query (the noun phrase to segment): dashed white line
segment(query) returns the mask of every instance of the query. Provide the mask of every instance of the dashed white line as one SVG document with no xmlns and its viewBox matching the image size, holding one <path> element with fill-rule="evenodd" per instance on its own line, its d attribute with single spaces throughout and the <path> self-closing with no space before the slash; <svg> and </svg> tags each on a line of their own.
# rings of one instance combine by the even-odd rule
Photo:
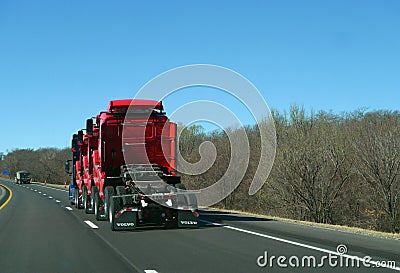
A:
<svg viewBox="0 0 400 273">
<path fill-rule="evenodd" d="M 35 192 L 37 192 L 37 189 L 34 189 Z"/>
<path fill-rule="evenodd" d="M 51 196 L 47 197 L 50 199 L 53 199 L 53 197 Z"/>
<path fill-rule="evenodd" d="M 64 207 L 68 210 L 71 211 L 74 210 L 72 208 L 67 206 L 68 207 Z"/>
<path fill-rule="evenodd" d="M 91 222 L 92 221 L 86 220 L 87 221 L 83 221 L 92 228 L 94 229 L 98 229 L 98 226 Z"/>
<path fill-rule="evenodd" d="M 54 200 L 58 203 L 62 202 L 59 200 L 58 200 Z"/>
<path fill-rule="evenodd" d="M 145 273 L 159 273 L 155 270 L 144 270 Z"/>
<path fill-rule="evenodd" d="M 43 193 L 43 196 L 46 196 L 48 194 Z"/>
<path fill-rule="evenodd" d="M 38 191 L 39 194 L 43 193 L 39 191 Z"/>
<path fill-rule="evenodd" d="M 36 186 L 37 186 L 50 189 L 64 192 L 68 192 L 68 190 L 61 189 L 47 186 L 36 184 Z"/>
</svg>

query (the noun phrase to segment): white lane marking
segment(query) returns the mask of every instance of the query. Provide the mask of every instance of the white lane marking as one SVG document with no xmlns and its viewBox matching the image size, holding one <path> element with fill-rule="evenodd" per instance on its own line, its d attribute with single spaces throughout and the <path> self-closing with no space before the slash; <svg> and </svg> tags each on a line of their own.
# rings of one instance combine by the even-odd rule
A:
<svg viewBox="0 0 400 273">
<path fill-rule="evenodd" d="M 72 208 L 67 206 L 68 207 L 64 207 L 68 210 L 71 211 L 74 210 Z"/>
<path fill-rule="evenodd" d="M 37 192 L 37 189 L 34 189 L 35 192 Z"/>
<path fill-rule="evenodd" d="M 46 196 L 48 194 L 43 193 L 43 196 Z"/>
<path fill-rule="evenodd" d="M 51 196 L 47 197 L 50 199 L 53 199 L 53 197 Z"/>
<path fill-rule="evenodd" d="M 145 273 L 159 273 L 155 270 L 144 270 Z"/>
<path fill-rule="evenodd" d="M 52 187 L 41 185 L 37 184 L 35 185 L 41 187 L 55 190 L 59 191 L 68 192 L 68 190 L 60 189 Z"/>
<path fill-rule="evenodd" d="M 87 221 L 83 221 L 92 228 L 94 229 L 98 229 L 98 226 L 91 222 L 92 221 L 86 220 Z"/>
<path fill-rule="evenodd" d="M 39 194 L 43 193 L 39 191 L 38 191 Z"/>
<path fill-rule="evenodd" d="M 199 220 L 202 222 L 213 225 L 222 227 L 228 229 L 245 233 L 281 242 L 301 247 L 314 250 L 328 254 L 339 255 L 335 250 L 333 251 L 317 247 L 288 240 L 252 231 L 221 224 L 207 221 L 205 220 Z M 385 265 L 378 261 L 374 261 L 366 258 L 366 257 L 362 258 L 360 257 L 347 254 L 339 254 L 342 256 L 351 259 L 358 260 L 361 262 L 370 264 L 380 268 L 386 268 L 398 271 L 400 271 L 400 267 L 390 267 L 390 265 Z"/>
<path fill-rule="evenodd" d="M 58 200 L 54 200 L 58 203 L 62 202 L 59 200 Z"/>
</svg>

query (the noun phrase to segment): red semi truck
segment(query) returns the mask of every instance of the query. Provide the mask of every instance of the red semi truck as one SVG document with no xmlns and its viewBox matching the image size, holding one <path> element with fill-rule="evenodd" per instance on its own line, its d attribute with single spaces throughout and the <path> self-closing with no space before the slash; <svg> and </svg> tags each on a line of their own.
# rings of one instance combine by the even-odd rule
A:
<svg viewBox="0 0 400 273">
<path fill-rule="evenodd" d="M 176 124 L 170 121 L 164 111 L 162 102 L 151 100 L 116 100 L 110 101 L 107 110 L 98 114 L 94 119 L 88 119 L 86 123 L 86 129 L 78 131 L 72 138 L 72 160 L 66 160 L 66 171 L 71 174 L 72 178 L 70 185 L 70 201 L 79 209 L 84 209 L 87 214 L 94 213 L 97 220 L 110 220 L 111 230 L 132 230 L 144 225 L 162 225 L 168 227 L 197 227 L 198 221 L 197 201 L 194 194 L 186 191 L 179 177 L 175 174 L 176 136 Z"/>
</svg>

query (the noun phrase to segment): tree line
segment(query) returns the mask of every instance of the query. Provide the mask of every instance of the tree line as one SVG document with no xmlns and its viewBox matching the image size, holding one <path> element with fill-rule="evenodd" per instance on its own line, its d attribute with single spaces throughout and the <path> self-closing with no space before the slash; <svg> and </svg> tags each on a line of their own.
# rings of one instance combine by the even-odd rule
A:
<svg viewBox="0 0 400 273">
<path fill-rule="evenodd" d="M 222 208 L 233 209 L 314 222 L 353 226 L 381 231 L 400 232 L 400 113 L 395 111 L 382 111 L 368 112 L 361 110 L 348 113 L 336 114 L 324 111 L 307 113 L 303 107 L 292 106 L 289 112 L 272 111 L 276 129 L 277 145 L 276 156 L 270 176 L 260 191 L 253 196 L 248 196 L 248 189 L 258 165 L 260 146 L 258 125 L 246 127 L 251 152 L 249 165 L 243 181 L 233 193 L 217 205 Z M 213 141 L 218 153 L 214 166 L 205 173 L 199 176 L 182 175 L 185 184 L 194 189 L 204 188 L 222 177 L 229 163 L 230 150 L 229 141 L 223 131 L 216 131 L 207 133 L 198 126 L 183 129 L 179 145 L 184 158 L 193 163 L 200 159 L 198 148 L 203 141 Z"/>
<path fill-rule="evenodd" d="M 351 226 L 389 232 L 399 232 L 400 226 L 400 113 L 396 111 L 381 111 L 367 112 L 362 110 L 338 114 L 327 112 L 306 112 L 303 107 L 294 106 L 287 112 L 272 111 L 276 129 L 277 143 L 276 155 L 271 174 L 261 190 L 252 196 L 248 196 L 248 190 L 258 165 L 261 147 L 259 128 L 256 124 L 245 128 L 250 144 L 250 156 L 248 168 L 242 181 L 235 191 L 219 203 L 217 207 L 246 211 L 263 214 L 316 222 Z M 199 147 L 205 141 L 211 141 L 216 147 L 217 157 L 212 167 L 203 174 L 194 176 L 182 174 L 183 183 L 190 189 L 204 188 L 214 183 L 223 176 L 229 165 L 231 149 L 228 137 L 223 131 L 206 132 L 199 124 L 187 127 L 180 126 L 182 131 L 178 146 L 185 160 L 194 163 L 200 160 Z M 24 170 L 31 172 L 33 180 L 51 183 L 62 184 L 70 179 L 64 171 L 65 160 L 71 158 L 70 149 L 43 148 L 38 150 L 26 149 L 18 149 L 10 152 L 0 160 L 0 170 L 9 169 L 13 178 L 17 171 Z"/>
<path fill-rule="evenodd" d="M 9 170 L 11 180 L 15 177 L 17 171 L 25 170 L 31 173 L 33 181 L 48 182 L 46 183 L 60 184 L 69 183 L 70 178 L 68 176 L 65 172 L 65 161 L 71 157 L 71 150 L 68 148 L 64 149 L 50 148 L 42 148 L 37 150 L 29 149 L 16 149 L 6 154 L 0 162 L 0 170 Z"/>
</svg>

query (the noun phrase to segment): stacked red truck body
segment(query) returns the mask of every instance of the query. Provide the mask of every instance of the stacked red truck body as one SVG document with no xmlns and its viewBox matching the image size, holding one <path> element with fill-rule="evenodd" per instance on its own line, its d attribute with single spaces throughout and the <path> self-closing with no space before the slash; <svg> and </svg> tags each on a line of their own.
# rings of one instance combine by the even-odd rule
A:
<svg viewBox="0 0 400 273">
<path fill-rule="evenodd" d="M 70 192 L 70 200 L 78 209 L 83 208 L 88 214 L 94 213 L 97 220 L 110 220 L 112 230 L 125 230 L 134 229 L 142 225 L 157 225 L 187 227 L 197 227 L 197 203 L 194 195 L 183 193 L 184 186 L 174 172 L 175 166 L 176 140 L 176 124 L 170 121 L 165 114 L 162 103 L 154 100 L 114 100 L 109 103 L 107 111 L 101 112 L 94 119 L 87 119 L 86 128 L 73 135 L 72 148 L 73 153 Z M 69 160 L 67 165 L 69 171 Z"/>
</svg>

